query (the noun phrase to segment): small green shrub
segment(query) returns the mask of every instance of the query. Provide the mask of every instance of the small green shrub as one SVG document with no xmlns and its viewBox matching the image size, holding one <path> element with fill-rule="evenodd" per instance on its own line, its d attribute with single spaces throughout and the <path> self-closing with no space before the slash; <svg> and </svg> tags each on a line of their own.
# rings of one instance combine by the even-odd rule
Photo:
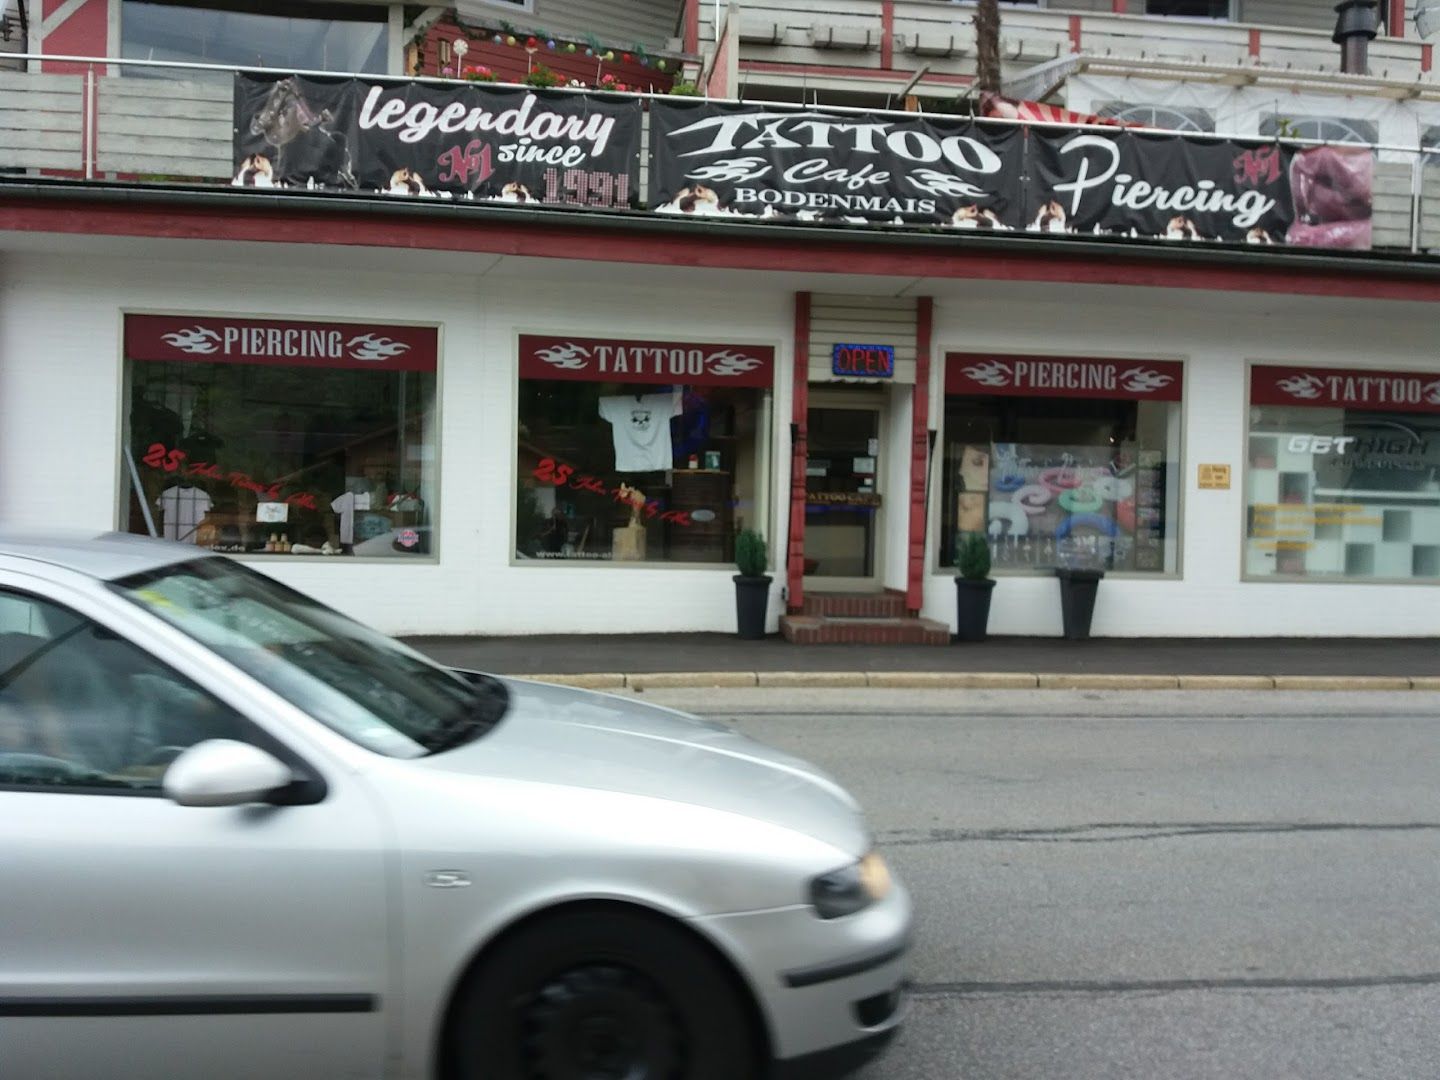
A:
<svg viewBox="0 0 1440 1080">
<path fill-rule="evenodd" d="M 982 533 L 970 533 L 965 536 L 960 545 L 957 560 L 959 575 L 966 580 L 983 580 L 988 578 L 991 566 L 991 556 L 988 542 Z"/>
<path fill-rule="evenodd" d="M 735 559 L 740 575 L 748 577 L 759 577 L 764 575 L 768 565 L 767 548 L 765 539 L 758 531 L 751 529 L 744 529 L 739 534 L 736 542 Z"/>
</svg>

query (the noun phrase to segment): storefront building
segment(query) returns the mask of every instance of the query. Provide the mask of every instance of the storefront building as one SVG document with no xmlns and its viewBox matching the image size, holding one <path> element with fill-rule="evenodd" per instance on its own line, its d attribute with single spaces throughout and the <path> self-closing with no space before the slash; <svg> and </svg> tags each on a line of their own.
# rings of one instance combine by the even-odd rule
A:
<svg viewBox="0 0 1440 1080">
<path fill-rule="evenodd" d="M 880 598 L 946 629 L 952 625 L 954 544 L 964 532 L 985 530 L 994 550 L 993 633 L 1048 636 L 1061 629 L 1054 566 L 1078 561 L 1106 568 L 1093 632 L 1107 636 L 1410 635 L 1434 633 L 1433 586 L 1440 582 L 1440 365 L 1434 357 L 1431 301 L 1393 294 L 1361 301 L 1293 292 L 1184 287 L 1183 268 L 1159 284 L 978 280 L 935 273 L 964 268 L 921 254 L 887 297 L 872 274 L 852 281 L 817 270 L 669 265 L 685 234 L 610 262 L 460 253 L 366 246 L 349 248 L 342 267 L 319 245 L 19 231 L 11 212 L 0 288 L 0 516 L 15 526 L 145 531 L 230 554 L 393 632 L 515 634 L 733 630 L 733 538 L 741 527 L 764 532 L 772 555 L 772 629 L 815 602 Z"/>
</svg>

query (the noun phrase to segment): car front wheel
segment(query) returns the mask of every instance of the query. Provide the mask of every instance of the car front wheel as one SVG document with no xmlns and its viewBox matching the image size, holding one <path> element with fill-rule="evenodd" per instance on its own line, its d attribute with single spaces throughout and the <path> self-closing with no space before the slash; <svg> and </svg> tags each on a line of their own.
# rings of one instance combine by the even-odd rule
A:
<svg viewBox="0 0 1440 1080">
<path fill-rule="evenodd" d="M 460 992 L 450 1031 L 450 1058 L 456 1080 L 741 1080 L 758 1075 L 757 1039 L 733 981 L 709 952 L 681 929 L 646 915 L 599 911 L 563 915 L 529 924 L 504 939 L 483 958 Z"/>
</svg>

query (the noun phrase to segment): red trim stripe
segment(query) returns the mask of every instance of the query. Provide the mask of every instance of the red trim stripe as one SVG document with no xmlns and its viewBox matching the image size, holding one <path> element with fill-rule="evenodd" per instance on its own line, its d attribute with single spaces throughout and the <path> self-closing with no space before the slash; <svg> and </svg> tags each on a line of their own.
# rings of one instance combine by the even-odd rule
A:
<svg viewBox="0 0 1440 1080">
<path fill-rule="evenodd" d="M 808 405 L 808 366 L 810 335 L 811 293 L 797 291 L 795 298 L 792 386 L 792 430 L 793 434 L 791 491 L 787 563 L 788 611 L 796 613 L 803 609 L 804 595 L 803 587 L 805 518 Z"/>
<path fill-rule="evenodd" d="M 248 206 L 226 210 L 168 204 L 116 205 L 17 198 L 0 205 L 0 231 L 194 240 L 289 243 L 302 236 L 306 243 L 435 251 L 483 252 L 531 257 L 684 267 L 829 273 L 917 278 L 1099 284 L 1277 294 L 1440 302 L 1440 278 L 1409 270 L 1382 275 L 1369 260 L 1359 266 L 1292 266 L 1242 253 L 1230 264 L 1165 261 L 1122 252 L 1068 254 L 1050 247 L 1027 251 L 1018 239 L 1012 252 L 993 247 L 970 249 L 958 237 L 954 244 L 875 243 L 873 239 L 806 235 L 786 239 L 719 227 L 657 232 L 492 219 L 470 222 L 449 214 L 429 216 L 321 212 Z"/>
</svg>

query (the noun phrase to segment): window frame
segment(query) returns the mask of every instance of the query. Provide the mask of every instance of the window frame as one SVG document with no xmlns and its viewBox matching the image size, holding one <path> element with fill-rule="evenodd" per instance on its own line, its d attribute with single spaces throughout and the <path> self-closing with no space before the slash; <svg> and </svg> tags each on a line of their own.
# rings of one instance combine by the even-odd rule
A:
<svg viewBox="0 0 1440 1080">
<path fill-rule="evenodd" d="M 385 324 L 434 330 L 436 337 L 435 391 L 433 404 L 434 460 L 431 466 L 436 496 L 429 511 L 431 540 L 429 553 L 404 557 L 385 555 L 318 556 L 272 553 L 225 552 L 226 556 L 250 565 L 336 563 L 340 565 L 434 566 L 440 563 L 444 482 L 444 390 L 446 375 L 446 345 L 445 324 L 431 320 L 384 319 Z M 206 308 L 175 309 L 148 307 L 121 307 L 117 313 L 116 348 L 117 379 L 115 493 L 110 527 L 117 532 L 128 532 L 121 510 L 133 482 L 127 467 L 125 451 L 131 404 L 130 360 L 125 349 L 125 320 L 131 315 L 207 319 L 243 319 L 322 322 L 372 327 L 375 319 L 296 312 L 225 311 Z"/>
<path fill-rule="evenodd" d="M 1056 359 L 1103 357 L 1120 361 L 1167 361 L 1181 364 L 1181 400 L 1173 403 L 1179 410 L 1179 457 L 1175 471 L 1177 494 L 1175 565 L 1173 570 L 1160 571 L 1106 570 L 1105 577 L 1110 580 L 1146 582 L 1168 582 L 1184 580 L 1185 552 L 1185 529 L 1189 487 L 1185 463 L 1189 460 L 1189 412 L 1191 365 L 1189 355 L 1099 348 L 1080 353 L 1045 352 L 1044 356 Z M 958 343 L 937 342 L 932 351 L 939 369 L 939 398 L 935 428 L 937 452 L 931 455 L 927 489 L 932 495 L 926 521 L 926 536 L 931 552 L 927 559 L 928 571 L 932 576 L 950 578 L 958 576 L 958 567 L 942 565 L 941 529 L 945 526 L 943 493 L 946 438 L 946 410 L 945 367 L 949 353 L 980 353 L 996 356 L 1037 356 L 1035 349 L 989 348 L 982 343 L 967 340 Z M 1054 576 L 1054 569 L 1001 568 L 992 566 L 991 576 L 998 578 L 1046 578 Z"/>
<path fill-rule="evenodd" d="M 1319 577 L 1307 575 L 1283 574 L 1255 575 L 1247 571 L 1247 557 L 1249 541 L 1248 524 L 1250 505 L 1250 462 L 1249 445 L 1252 433 L 1252 418 L 1253 367 L 1288 367 L 1299 366 L 1322 370 L 1351 371 L 1365 369 L 1331 362 L 1300 361 L 1292 357 L 1260 359 L 1247 358 L 1244 367 L 1244 423 L 1241 431 L 1240 460 L 1242 464 L 1240 498 L 1238 564 L 1239 582 L 1246 584 L 1333 586 L 1416 586 L 1440 589 L 1440 577 L 1424 578 L 1360 577 L 1341 575 Z"/>
<path fill-rule="evenodd" d="M 243 709 L 137 640 L 91 610 L 86 610 L 89 605 L 72 603 L 72 596 L 61 596 L 15 581 L 19 577 L 0 568 L 0 597 L 14 597 L 56 607 L 114 636 L 180 682 L 213 700 L 234 715 L 239 723 L 238 740 L 270 753 L 293 771 L 295 780 L 268 805 L 313 805 L 324 801 L 328 793 L 328 786 L 321 772 L 304 757 L 259 724 Z M 160 781 L 152 788 L 100 788 L 77 784 L 34 785 L 0 781 L 0 791 L 47 795 L 76 795 L 169 799 L 164 790 L 162 772 Z"/>
<path fill-rule="evenodd" d="M 519 520 L 520 364 L 521 337 L 531 335 L 643 340 L 634 327 L 531 325 L 509 327 L 509 452 L 508 461 L 510 490 L 507 538 L 507 566 L 522 568 L 549 567 L 590 572 L 606 570 L 651 571 L 734 572 L 734 562 L 686 562 L 647 560 L 577 559 L 519 559 L 516 541 Z M 731 345 L 773 348 L 774 380 L 766 387 L 748 387 L 759 392 L 758 437 L 755 502 L 757 523 L 748 527 L 757 529 L 767 542 L 768 573 L 774 573 L 779 556 L 775 533 L 781 515 L 776 496 L 789 477 L 779 475 L 780 421 L 775 394 L 783 372 L 789 371 L 781 343 L 773 338 L 738 336 L 721 332 L 718 336 Z M 688 337 L 644 332 L 644 341 L 689 344 L 709 333 L 701 327 Z"/>
</svg>

